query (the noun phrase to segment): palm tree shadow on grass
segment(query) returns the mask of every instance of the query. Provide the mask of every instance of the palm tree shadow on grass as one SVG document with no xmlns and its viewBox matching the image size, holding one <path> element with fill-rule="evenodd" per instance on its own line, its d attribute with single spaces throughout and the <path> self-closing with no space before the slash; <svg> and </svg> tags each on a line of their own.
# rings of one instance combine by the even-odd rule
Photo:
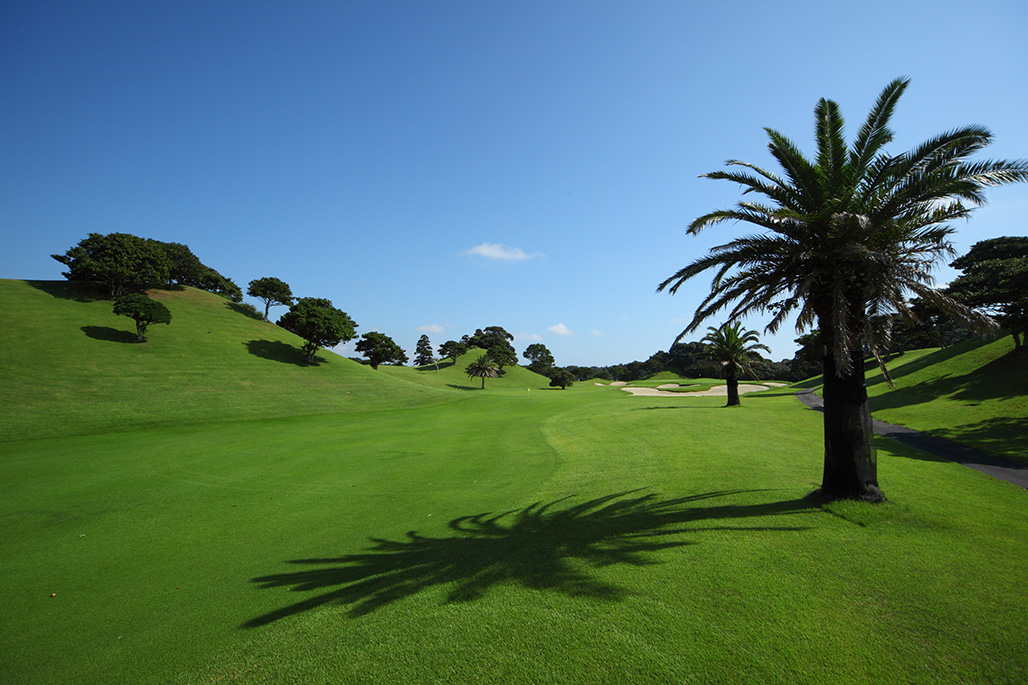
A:
<svg viewBox="0 0 1028 685">
<path fill-rule="evenodd" d="M 618 600 L 630 592 L 588 574 L 584 567 L 626 564 L 640 567 L 658 563 L 649 554 L 699 543 L 681 539 L 681 535 L 713 530 L 798 532 L 809 528 L 696 524 L 704 522 L 795 514 L 819 510 L 819 502 L 809 498 L 751 505 L 696 505 L 703 501 L 756 491 L 713 492 L 671 499 L 630 491 L 604 496 L 571 507 L 558 507 L 571 497 L 498 514 L 486 513 L 459 517 L 449 521 L 450 537 L 429 537 L 410 530 L 403 541 L 373 538 L 367 552 L 332 558 L 290 560 L 304 570 L 256 577 L 250 580 L 264 589 L 287 587 L 293 592 L 321 593 L 247 621 L 240 627 L 253 628 L 327 604 L 351 606 L 348 615 L 353 619 L 436 586 L 451 587 L 446 602 L 465 602 L 479 599 L 494 585 L 509 584 L 608 601 Z"/>
</svg>

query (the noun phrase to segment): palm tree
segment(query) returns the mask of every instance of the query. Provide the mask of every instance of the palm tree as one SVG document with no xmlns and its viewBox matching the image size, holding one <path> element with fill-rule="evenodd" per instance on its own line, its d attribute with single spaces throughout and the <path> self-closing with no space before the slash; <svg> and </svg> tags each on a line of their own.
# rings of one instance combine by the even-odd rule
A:
<svg viewBox="0 0 1028 685">
<path fill-rule="evenodd" d="M 738 373 L 744 371 L 757 378 L 749 363 L 756 356 L 756 351 L 761 349 L 770 352 L 768 347 L 760 343 L 757 332 L 750 330 L 743 330 L 740 323 L 724 323 L 720 328 L 708 327 L 708 332 L 700 342 L 707 345 L 708 353 L 712 358 L 721 363 L 727 386 L 727 406 L 741 405 L 738 390 Z"/>
<path fill-rule="evenodd" d="M 466 372 L 470 378 L 478 377 L 482 379 L 482 390 L 485 386 L 485 380 L 487 377 L 492 378 L 496 378 L 500 375 L 500 371 L 498 367 L 488 354 L 483 354 L 466 367 Z"/>
<path fill-rule="evenodd" d="M 909 80 L 899 78 L 885 87 L 850 147 L 843 138 L 843 119 L 836 103 L 822 98 L 815 107 L 817 159 L 807 160 L 793 142 L 768 128 L 769 150 L 784 171 L 783 177 L 746 162 L 732 160 L 726 164 L 744 169 L 716 171 L 704 177 L 738 182 L 746 192 L 765 197 L 767 202 L 739 201 L 735 208 L 707 213 L 690 223 L 689 234 L 728 220 L 747 222 L 762 230 L 716 247 L 660 284 L 657 291 L 676 292 L 683 283 L 706 270 L 715 271 L 710 294 L 701 302 L 687 331 L 694 331 L 703 320 L 734 303 L 728 316 L 732 320 L 753 312 L 774 314 L 766 330 L 774 333 L 790 314 L 797 314 L 797 331 L 818 327 L 824 339 L 824 468 L 821 492 L 825 497 L 885 500 L 877 482 L 876 454 L 864 377 L 864 350 L 887 338 L 888 331 L 873 329 L 890 311 L 912 318 L 904 297 L 910 292 L 981 331 L 993 323 L 932 288 L 930 269 L 952 253 L 947 222 L 969 216 L 974 208 L 984 203 L 984 187 L 1028 180 L 1028 161 L 967 161 L 968 157 L 991 143 L 991 133 L 982 126 L 970 125 L 934 137 L 907 152 L 893 155 L 882 150 L 894 137 L 887 124 Z"/>
</svg>

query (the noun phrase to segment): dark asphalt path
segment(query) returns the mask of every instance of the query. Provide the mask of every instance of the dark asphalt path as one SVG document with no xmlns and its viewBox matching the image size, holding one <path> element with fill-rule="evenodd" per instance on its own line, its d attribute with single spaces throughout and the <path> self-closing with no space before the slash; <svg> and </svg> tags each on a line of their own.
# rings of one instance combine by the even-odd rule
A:
<svg viewBox="0 0 1028 685">
<path fill-rule="evenodd" d="M 1024 488 L 1028 489 L 1028 466 L 992 454 L 987 452 L 959 444 L 946 439 L 925 434 L 906 427 L 890 424 L 874 419 L 874 433 L 894 439 L 938 457 L 947 459 Z M 796 395 L 805 405 L 818 411 L 823 411 L 823 400 L 811 390 L 801 390 Z"/>
</svg>

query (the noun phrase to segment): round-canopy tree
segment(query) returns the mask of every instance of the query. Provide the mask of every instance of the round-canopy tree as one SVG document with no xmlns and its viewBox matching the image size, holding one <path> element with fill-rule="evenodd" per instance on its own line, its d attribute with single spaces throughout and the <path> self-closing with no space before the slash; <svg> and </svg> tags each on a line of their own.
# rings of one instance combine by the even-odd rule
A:
<svg viewBox="0 0 1028 685">
<path fill-rule="evenodd" d="M 439 350 L 440 356 L 444 359 L 452 359 L 454 364 L 456 364 L 457 358 L 468 350 L 468 346 L 464 342 L 451 340 L 445 342 L 441 345 Z"/>
<path fill-rule="evenodd" d="M 113 309 L 113 314 L 128 316 L 136 321 L 137 343 L 145 342 L 145 334 L 149 324 L 171 324 L 171 313 L 165 305 L 141 293 L 134 293 L 117 298 L 114 302 Z"/>
<path fill-rule="evenodd" d="M 1018 236 L 996 238 L 975 243 L 967 254 L 954 261 L 951 266 L 965 272 L 949 285 L 947 293 L 961 301 L 994 317 L 1013 337 L 1015 348 L 1022 348 L 1021 335 L 1028 335 L 1028 237 Z"/>
<path fill-rule="evenodd" d="M 758 342 L 759 338 L 757 332 L 750 330 L 743 330 L 739 322 L 723 324 L 720 328 L 708 327 L 708 332 L 701 341 L 706 346 L 708 356 L 720 363 L 722 373 L 726 379 L 727 391 L 727 406 L 740 406 L 738 387 L 738 376 L 743 370 L 756 378 L 749 362 L 759 358 L 757 350 L 770 351 L 768 347 Z"/>
<path fill-rule="evenodd" d="M 816 159 L 807 160 L 795 144 L 776 131 L 767 128 L 770 152 L 785 172 L 783 176 L 735 159 L 726 164 L 744 169 L 716 171 L 704 177 L 738 183 L 746 192 L 765 197 L 766 202 L 740 201 L 735 208 L 707 213 L 689 224 L 690 235 L 725 221 L 742 221 L 762 230 L 719 246 L 662 282 L 657 288 L 675 293 L 686 281 L 708 270 L 715 271 L 710 293 L 698 307 L 687 331 L 695 331 L 702 321 L 735 302 L 728 319 L 740 318 L 751 312 L 773 312 L 767 331 L 774 332 L 793 313 L 800 331 L 817 326 L 823 338 L 824 466 L 821 492 L 825 497 L 885 500 L 877 481 L 876 455 L 864 373 L 864 348 L 875 344 L 874 321 L 893 311 L 910 314 L 904 298 L 909 291 L 982 330 L 990 321 L 931 287 L 930 268 L 952 252 L 948 222 L 969 216 L 974 207 L 984 202 L 983 188 L 1028 179 L 1028 161 L 967 161 L 968 157 L 988 145 L 992 135 L 983 126 L 966 126 L 934 137 L 906 152 L 891 155 L 883 149 L 894 138 L 888 122 L 909 81 L 897 78 L 884 89 L 850 147 L 843 138 L 843 119 L 836 103 L 822 98 L 815 108 Z"/>
<path fill-rule="evenodd" d="M 335 308 L 329 299 L 306 297 L 298 300 L 291 306 L 289 311 L 279 319 L 278 324 L 306 340 L 302 348 L 306 355 L 306 363 L 313 363 L 318 347 L 331 347 L 350 340 L 356 335 L 355 330 L 357 326 L 347 314 Z"/>
<path fill-rule="evenodd" d="M 570 387 L 574 384 L 575 378 L 571 372 L 563 368 L 549 368 L 549 375 L 550 381 L 549 383 L 550 387 L 559 387 L 563 389 Z"/>
<path fill-rule="evenodd" d="M 247 291 L 247 295 L 261 300 L 265 305 L 264 320 L 268 321 L 269 306 L 292 305 L 293 299 L 290 286 L 280 279 L 272 277 L 263 277 L 249 282 Z"/>
<path fill-rule="evenodd" d="M 377 332 L 370 332 L 362 335 L 360 340 L 355 344 L 355 349 L 368 359 L 370 364 L 375 371 L 381 363 L 402 365 L 407 362 L 408 358 L 405 352 L 387 335 Z"/>
<path fill-rule="evenodd" d="M 554 365 L 555 361 L 552 355 L 546 346 L 541 343 L 533 343 L 524 350 L 522 356 L 526 359 L 530 361 L 528 368 L 534 372 L 545 376 L 549 376 L 549 372 Z"/>
</svg>

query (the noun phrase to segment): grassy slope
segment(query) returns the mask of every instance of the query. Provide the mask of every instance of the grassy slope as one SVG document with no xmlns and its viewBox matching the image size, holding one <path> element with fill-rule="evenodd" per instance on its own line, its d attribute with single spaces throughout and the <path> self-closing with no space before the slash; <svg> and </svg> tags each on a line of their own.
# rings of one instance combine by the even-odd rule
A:
<svg viewBox="0 0 1028 685">
<path fill-rule="evenodd" d="M 943 350 L 923 351 L 919 354 L 899 357 L 890 370 L 896 385 L 891 390 L 877 371 L 870 375 L 868 381 L 874 415 L 879 419 L 924 431 L 1028 463 L 1028 353 L 1014 352 L 1012 338 L 1007 336 L 991 342 L 967 341 Z"/>
<path fill-rule="evenodd" d="M 1028 679 L 1023 577 L 1028 546 L 1028 492 L 885 440 L 880 449 L 880 479 L 892 502 L 880 507 L 843 502 L 826 509 L 811 506 L 801 498 L 816 485 L 821 466 L 820 418 L 782 391 L 744 397 L 743 407 L 722 409 L 723 398 L 634 398 L 616 389 L 582 383 L 567 391 L 518 392 L 489 380 L 485 392 L 452 392 L 331 359 L 316 369 L 279 362 L 266 369 L 268 386 L 275 377 L 296 396 L 297 373 L 314 371 L 375 395 L 368 402 L 315 407 L 323 415 L 242 420 L 261 409 L 244 403 L 227 368 L 213 367 L 194 381 L 236 415 L 210 420 L 217 409 L 180 414 L 173 425 L 159 415 L 130 416 L 157 424 L 116 433 L 82 435 L 102 429 L 87 412 L 67 413 L 60 394 L 46 413 L 47 393 L 21 406 L 5 399 L 15 435 L 22 423 L 50 416 L 49 433 L 67 436 L 0 442 L 0 679 L 5 682 L 1023 682 Z M 89 324 L 125 329 L 124 321 L 97 325 L 95 303 L 47 302 L 62 313 L 10 319 L 4 339 L 21 341 L 15 350 L 61 334 L 72 318 Z M 211 322 L 220 314 L 198 297 L 196 319 L 183 302 L 171 327 L 160 327 L 151 336 L 149 364 L 163 361 L 175 373 L 170 357 L 186 352 L 157 342 L 182 326 L 182 345 L 195 322 Z M 20 373 L 58 389 L 61 376 L 71 396 L 89 389 L 75 386 L 100 382 L 44 358 L 22 355 Z M 90 349 L 104 376 L 124 360 L 123 346 L 111 342 Z M 102 403 L 124 429 L 125 401 Z M 218 350 L 238 335 L 211 328 Z"/>
<path fill-rule="evenodd" d="M 151 326 L 146 344 L 136 344 L 132 319 L 113 315 L 109 299 L 92 300 L 95 290 L 63 282 L 34 282 L 0 280 L 0 308 L 8 324 L 0 328 L 0 441 L 66 433 L 70 425 L 80 432 L 100 432 L 156 424 L 172 424 L 372 410 L 396 406 L 415 406 L 457 399 L 460 395 L 401 382 L 332 353 L 321 350 L 317 369 L 304 365 L 300 339 L 282 328 L 245 316 L 223 298 L 195 289 L 153 292 L 172 312 L 172 324 Z"/>
</svg>

